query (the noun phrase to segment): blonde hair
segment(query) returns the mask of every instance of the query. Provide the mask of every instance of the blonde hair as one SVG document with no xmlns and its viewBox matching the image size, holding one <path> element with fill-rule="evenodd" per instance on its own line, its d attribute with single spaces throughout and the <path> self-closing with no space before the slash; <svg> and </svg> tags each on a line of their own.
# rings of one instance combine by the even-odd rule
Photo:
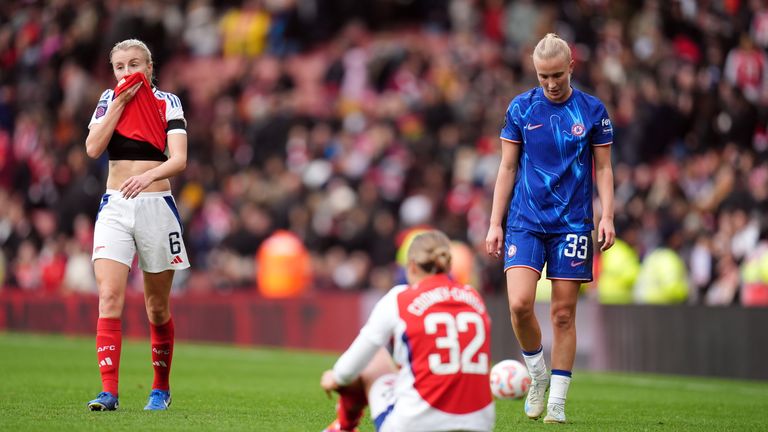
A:
<svg viewBox="0 0 768 432">
<path fill-rule="evenodd" d="M 127 50 L 133 48 L 137 48 L 145 54 L 148 64 L 153 64 L 152 60 L 152 56 L 150 51 L 146 44 L 142 41 L 137 39 L 128 39 L 122 41 L 115 44 L 111 51 L 109 55 L 110 65 L 112 62 L 112 58 L 115 52 L 123 50 Z"/>
<path fill-rule="evenodd" d="M 568 62 L 570 62 L 572 58 L 571 50 L 567 42 L 554 33 L 548 33 L 537 44 L 533 52 L 533 57 L 543 60 L 550 59 L 562 55 L 564 55 Z"/>
<path fill-rule="evenodd" d="M 447 273 L 450 271 L 452 258 L 450 241 L 444 233 L 436 230 L 432 230 L 421 233 L 414 237 L 408 251 L 408 259 L 416 263 L 421 269 L 430 274 Z"/>
</svg>

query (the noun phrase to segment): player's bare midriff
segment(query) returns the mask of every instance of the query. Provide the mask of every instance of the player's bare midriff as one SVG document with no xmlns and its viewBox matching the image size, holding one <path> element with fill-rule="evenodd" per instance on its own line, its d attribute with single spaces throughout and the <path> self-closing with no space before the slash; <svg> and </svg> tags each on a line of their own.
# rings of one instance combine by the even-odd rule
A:
<svg viewBox="0 0 768 432">
<path fill-rule="evenodd" d="M 107 188 L 110 189 L 118 190 L 125 180 L 133 176 L 140 175 L 151 169 L 156 167 L 162 164 L 162 162 L 156 161 L 147 161 L 117 160 L 109 162 L 109 173 L 107 181 Z M 167 179 L 162 179 L 154 182 L 142 191 L 145 192 L 156 192 L 167 191 L 171 189 L 170 181 Z"/>
</svg>

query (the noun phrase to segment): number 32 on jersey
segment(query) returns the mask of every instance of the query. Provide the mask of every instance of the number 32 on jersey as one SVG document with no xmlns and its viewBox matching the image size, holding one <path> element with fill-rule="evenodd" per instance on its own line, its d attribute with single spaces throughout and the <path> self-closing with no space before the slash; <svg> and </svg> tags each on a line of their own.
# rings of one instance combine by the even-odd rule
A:
<svg viewBox="0 0 768 432">
<path fill-rule="evenodd" d="M 447 359 L 439 353 L 433 353 L 428 356 L 429 367 L 432 373 L 438 375 L 446 375 L 461 372 L 467 374 L 487 374 L 489 369 L 489 359 L 487 353 L 478 353 L 485 343 L 486 335 L 483 317 L 475 312 L 464 311 L 454 315 L 447 312 L 433 312 L 426 315 L 424 319 L 424 329 L 426 334 L 431 335 L 445 334 L 435 338 L 435 347 L 440 350 L 447 350 Z M 475 333 L 466 345 L 462 346 L 460 335 L 469 332 Z"/>
</svg>

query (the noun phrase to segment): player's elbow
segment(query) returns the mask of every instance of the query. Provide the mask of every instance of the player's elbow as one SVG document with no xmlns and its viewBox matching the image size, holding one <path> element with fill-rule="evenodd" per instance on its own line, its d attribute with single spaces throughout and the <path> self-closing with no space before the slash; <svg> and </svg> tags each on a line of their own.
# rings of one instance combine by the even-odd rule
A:
<svg viewBox="0 0 768 432">
<path fill-rule="evenodd" d="M 103 149 L 96 145 L 92 142 L 88 140 L 86 140 L 86 153 L 90 158 L 95 159 L 99 158 L 103 152 Z"/>
<path fill-rule="evenodd" d="M 515 175 L 517 170 L 517 163 L 513 161 L 502 161 L 499 168 L 499 172 L 500 174 L 509 176 L 511 175 Z"/>
<path fill-rule="evenodd" d="M 355 375 L 338 373 L 339 372 L 334 370 L 334 376 L 337 384 L 341 387 L 346 386 L 350 383 L 355 380 L 356 376 Z"/>
<path fill-rule="evenodd" d="M 165 165 L 166 169 L 166 177 L 173 177 L 182 173 L 186 168 L 187 163 L 185 159 L 181 158 L 171 157 Z"/>
<path fill-rule="evenodd" d="M 187 166 L 187 162 L 186 158 L 178 158 L 176 159 L 175 168 L 175 174 L 181 173 L 185 170 Z"/>
</svg>

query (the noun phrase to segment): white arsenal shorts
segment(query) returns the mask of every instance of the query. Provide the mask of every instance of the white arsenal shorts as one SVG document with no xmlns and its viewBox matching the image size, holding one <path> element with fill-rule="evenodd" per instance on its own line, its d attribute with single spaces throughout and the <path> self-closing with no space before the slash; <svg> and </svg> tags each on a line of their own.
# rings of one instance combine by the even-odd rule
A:
<svg viewBox="0 0 768 432">
<path fill-rule="evenodd" d="M 139 267 L 144 271 L 150 273 L 158 273 L 169 269 L 178 270 L 190 267 L 182 235 L 183 231 L 178 210 L 170 191 L 156 192 L 142 192 L 134 199 L 125 199 L 119 191 L 108 189 L 102 198 L 95 226 L 92 260 L 104 258 L 119 262 L 131 267 L 136 251 L 139 257 Z"/>
<path fill-rule="evenodd" d="M 395 392 L 395 387 L 397 379 L 397 374 L 393 373 L 389 373 L 379 377 L 374 381 L 369 390 L 368 397 L 371 418 L 373 419 L 376 430 L 380 432 L 386 430 L 386 421 L 392 410 L 396 401 Z"/>
</svg>

